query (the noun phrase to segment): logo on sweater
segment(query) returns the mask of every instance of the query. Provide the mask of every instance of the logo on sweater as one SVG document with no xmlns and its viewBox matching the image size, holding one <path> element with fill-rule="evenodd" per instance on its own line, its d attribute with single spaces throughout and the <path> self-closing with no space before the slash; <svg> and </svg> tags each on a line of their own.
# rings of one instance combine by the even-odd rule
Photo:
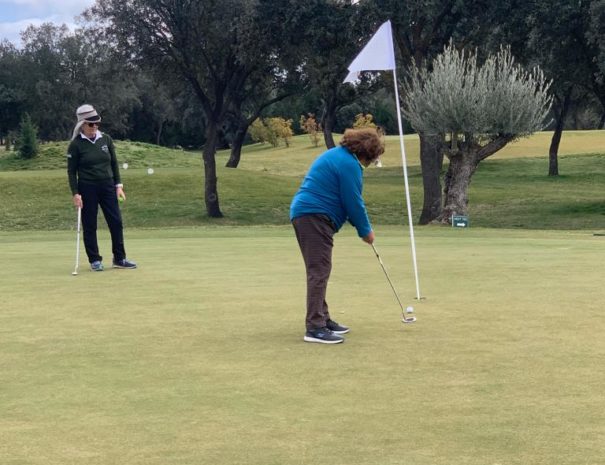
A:
<svg viewBox="0 0 605 465">
<path fill-rule="evenodd" d="M 108 146 L 106 145 L 104 145 L 100 148 L 106 153 L 110 152 L 109 151 Z"/>
<path fill-rule="evenodd" d="M 72 158 L 72 155 L 69 153 L 67 153 L 66 156 L 68 158 Z"/>
</svg>

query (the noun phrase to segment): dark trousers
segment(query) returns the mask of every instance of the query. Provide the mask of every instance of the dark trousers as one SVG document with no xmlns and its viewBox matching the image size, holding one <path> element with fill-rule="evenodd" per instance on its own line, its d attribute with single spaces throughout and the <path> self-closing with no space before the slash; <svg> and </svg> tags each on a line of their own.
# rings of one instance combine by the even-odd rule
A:
<svg viewBox="0 0 605 465">
<path fill-rule="evenodd" d="M 325 299 L 328 281 L 332 265 L 332 259 L 333 237 L 335 233 L 335 229 L 329 217 L 323 215 L 313 214 L 295 218 L 292 222 L 305 264 L 307 280 L 307 302 L 306 329 L 313 329 L 325 327 L 330 317 L 327 303 Z"/>
<path fill-rule="evenodd" d="M 82 216 L 82 226 L 85 249 L 90 263 L 97 261 L 102 261 L 102 257 L 99 253 L 97 238 L 97 225 L 98 207 L 101 207 L 111 235 L 113 256 L 115 260 L 120 260 L 126 258 L 123 235 L 123 225 L 116 192 L 116 188 L 112 182 L 100 184 L 90 184 L 79 182 L 78 189 L 83 201 Z"/>
</svg>

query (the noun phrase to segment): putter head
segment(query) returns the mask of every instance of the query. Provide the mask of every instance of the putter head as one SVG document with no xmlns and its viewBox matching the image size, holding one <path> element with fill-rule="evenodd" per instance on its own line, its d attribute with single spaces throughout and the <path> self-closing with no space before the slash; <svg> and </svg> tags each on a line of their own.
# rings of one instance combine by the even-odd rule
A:
<svg viewBox="0 0 605 465">
<path fill-rule="evenodd" d="M 402 323 L 406 324 L 413 323 L 416 321 L 416 317 L 414 316 L 408 317 L 402 316 Z"/>
<path fill-rule="evenodd" d="M 71 275 L 75 276 L 79 274 L 75 271 L 71 273 L 73 274 Z"/>
</svg>

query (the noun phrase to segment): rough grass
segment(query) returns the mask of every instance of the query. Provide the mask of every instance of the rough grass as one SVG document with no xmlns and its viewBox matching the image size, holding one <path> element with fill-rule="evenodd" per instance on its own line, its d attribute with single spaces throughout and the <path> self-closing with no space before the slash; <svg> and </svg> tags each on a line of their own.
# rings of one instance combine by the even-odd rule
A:
<svg viewBox="0 0 605 465">
<path fill-rule="evenodd" d="M 310 162 L 322 151 L 323 146 L 313 147 L 307 136 L 298 136 L 293 138 L 290 147 L 281 146 L 274 148 L 267 144 L 253 144 L 244 147 L 244 153 L 240 166 L 246 170 L 266 171 L 273 174 L 301 176 L 307 171 Z M 201 153 L 196 151 L 174 150 L 140 142 L 116 141 L 116 149 L 120 163 L 127 162 L 132 169 L 149 168 L 187 168 L 194 169 L 201 166 Z M 29 160 L 20 160 L 13 151 L 7 152 L 0 149 L 0 171 L 64 169 L 68 141 L 40 144 L 40 153 L 36 158 Z M 602 153 L 605 139 L 605 130 L 595 131 L 564 131 L 559 152 L 560 155 Z M 552 132 L 540 132 L 529 137 L 510 144 L 488 160 L 534 157 L 547 157 Z M 398 136 L 386 136 L 386 153 L 382 156 L 385 167 L 401 166 L 402 163 Z M 417 135 L 405 135 L 406 158 L 409 165 L 419 165 L 419 144 Z M 228 157 L 228 151 L 219 151 L 217 157 L 218 164 L 224 165 Z"/>
<path fill-rule="evenodd" d="M 120 163 L 128 162 L 130 168 L 140 168 L 157 167 L 161 168 L 174 167 L 192 167 L 199 166 L 199 158 L 197 153 L 171 149 L 141 142 L 121 141 L 115 141 L 116 149 Z M 69 142 L 51 142 L 40 145 L 40 152 L 35 158 L 28 160 L 21 160 L 14 151 L 6 152 L 0 149 L 0 171 L 46 170 L 61 169 L 66 169 L 66 153 Z"/>
<path fill-rule="evenodd" d="M 203 195 L 203 172 L 201 160 L 190 154 L 168 152 L 165 160 L 153 151 L 148 160 L 122 171 L 127 197 L 122 209 L 127 227 L 172 227 L 210 224 L 225 225 L 287 224 L 289 204 L 309 163 L 317 154 L 317 150 L 281 152 L 277 149 L 258 151 L 258 147 L 252 147 L 243 155 L 242 166 L 237 169 L 225 169 L 226 154 L 221 153 L 218 158 L 219 200 L 225 218 L 218 220 L 206 217 Z M 605 154 L 564 155 L 560 157 L 561 177 L 546 177 L 547 159 L 543 157 L 502 157 L 482 163 L 474 176 L 470 189 L 470 226 L 539 229 L 603 229 L 605 225 Z M 75 219 L 64 168 L 52 170 L 29 170 L 0 172 L 0 230 L 43 230 L 68 229 Z M 364 192 L 372 221 L 376 224 L 407 224 L 404 188 L 401 166 L 396 163 L 398 154 L 388 151 L 383 169 L 372 168 L 366 169 Z M 413 216 L 418 217 L 422 204 L 422 183 L 419 166 L 412 164 L 409 169 Z M 154 156 L 168 165 L 176 164 L 180 167 L 167 167 L 156 163 Z M 143 165 L 154 167 L 155 174 L 149 176 Z M 299 139 L 298 144 L 306 144 L 306 139 Z"/>
</svg>

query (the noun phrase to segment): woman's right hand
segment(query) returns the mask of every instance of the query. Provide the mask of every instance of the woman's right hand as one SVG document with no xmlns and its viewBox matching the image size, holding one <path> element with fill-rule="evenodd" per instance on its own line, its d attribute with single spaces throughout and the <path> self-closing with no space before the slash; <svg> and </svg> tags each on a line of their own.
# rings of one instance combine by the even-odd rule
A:
<svg viewBox="0 0 605 465">
<path fill-rule="evenodd" d="M 83 206 L 82 198 L 80 194 L 75 194 L 73 197 L 73 202 L 75 207 L 78 208 L 82 208 Z"/>
<path fill-rule="evenodd" d="M 369 231 L 371 232 L 366 236 L 362 238 L 363 241 L 371 245 L 374 241 L 375 240 L 375 236 L 373 231 Z"/>
</svg>

